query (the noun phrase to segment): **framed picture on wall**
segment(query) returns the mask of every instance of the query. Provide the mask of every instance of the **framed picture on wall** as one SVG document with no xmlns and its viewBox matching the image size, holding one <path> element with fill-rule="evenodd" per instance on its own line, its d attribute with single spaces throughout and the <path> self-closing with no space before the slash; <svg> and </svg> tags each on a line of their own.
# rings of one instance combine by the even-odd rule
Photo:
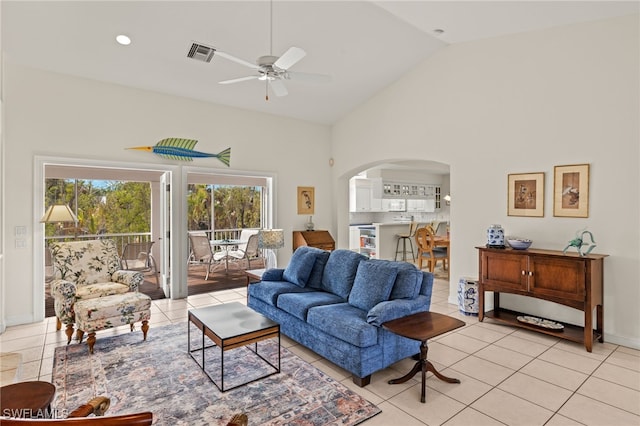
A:
<svg viewBox="0 0 640 426">
<path fill-rule="evenodd" d="M 508 174 L 508 216 L 544 217 L 544 172 L 536 172 L 538 173 Z"/>
<path fill-rule="evenodd" d="M 301 215 L 313 215 L 315 206 L 314 193 L 314 187 L 297 187 L 297 213 Z"/>
<path fill-rule="evenodd" d="M 554 216 L 561 217 L 580 217 L 584 218 L 588 217 L 589 191 L 589 164 L 580 164 L 576 165 L 554 166 Z"/>
</svg>

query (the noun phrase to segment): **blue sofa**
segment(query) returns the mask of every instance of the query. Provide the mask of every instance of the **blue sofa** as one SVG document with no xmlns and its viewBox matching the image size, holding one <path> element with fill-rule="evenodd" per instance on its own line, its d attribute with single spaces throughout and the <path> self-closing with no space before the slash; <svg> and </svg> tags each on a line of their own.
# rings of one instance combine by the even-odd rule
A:
<svg viewBox="0 0 640 426">
<path fill-rule="evenodd" d="M 370 383 L 371 374 L 407 357 L 419 353 L 419 342 L 398 336 L 382 327 L 384 322 L 418 312 L 429 311 L 433 284 L 433 274 L 419 270 L 410 263 L 371 259 L 349 250 L 337 250 L 330 252 L 311 247 L 301 246 L 295 251 L 286 269 L 270 269 L 265 272 L 260 282 L 250 285 L 248 291 L 248 306 L 280 324 L 282 333 L 353 374 L 353 382 L 360 386 L 365 386 Z"/>
</svg>

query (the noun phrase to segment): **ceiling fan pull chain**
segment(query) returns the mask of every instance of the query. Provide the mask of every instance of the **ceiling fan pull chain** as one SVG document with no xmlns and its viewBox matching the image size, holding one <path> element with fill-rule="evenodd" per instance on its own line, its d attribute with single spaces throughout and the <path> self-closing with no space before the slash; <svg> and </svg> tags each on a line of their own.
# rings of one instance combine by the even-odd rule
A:
<svg viewBox="0 0 640 426">
<path fill-rule="evenodd" d="M 265 100 L 267 101 L 269 100 L 268 91 L 268 80 L 265 80 Z"/>
</svg>

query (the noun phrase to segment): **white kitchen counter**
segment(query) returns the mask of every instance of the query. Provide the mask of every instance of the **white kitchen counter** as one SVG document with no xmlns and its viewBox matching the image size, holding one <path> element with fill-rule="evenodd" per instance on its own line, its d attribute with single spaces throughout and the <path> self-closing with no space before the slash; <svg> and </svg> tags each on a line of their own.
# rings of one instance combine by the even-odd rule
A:
<svg viewBox="0 0 640 426">
<path fill-rule="evenodd" d="M 377 239 L 376 243 L 377 247 L 377 259 L 395 260 L 396 246 L 398 239 L 397 235 L 408 233 L 410 228 L 410 222 L 386 222 L 384 223 L 372 223 L 376 228 L 376 235 Z M 400 253 L 398 259 L 402 259 Z M 414 248 L 414 254 L 415 252 L 415 246 Z"/>
</svg>

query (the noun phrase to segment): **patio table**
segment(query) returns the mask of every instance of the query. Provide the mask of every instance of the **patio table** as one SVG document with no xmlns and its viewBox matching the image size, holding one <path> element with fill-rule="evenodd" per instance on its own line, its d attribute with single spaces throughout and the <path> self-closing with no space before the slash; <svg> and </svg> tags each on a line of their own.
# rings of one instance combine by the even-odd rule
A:
<svg viewBox="0 0 640 426">
<path fill-rule="evenodd" d="M 215 239 L 210 241 L 213 250 L 214 246 L 219 246 L 223 248 L 223 252 L 225 263 L 225 272 L 228 272 L 228 261 L 230 256 L 229 253 L 229 246 L 236 246 L 242 243 L 242 241 L 235 239 Z M 215 254 L 215 249 L 214 252 Z"/>
</svg>

